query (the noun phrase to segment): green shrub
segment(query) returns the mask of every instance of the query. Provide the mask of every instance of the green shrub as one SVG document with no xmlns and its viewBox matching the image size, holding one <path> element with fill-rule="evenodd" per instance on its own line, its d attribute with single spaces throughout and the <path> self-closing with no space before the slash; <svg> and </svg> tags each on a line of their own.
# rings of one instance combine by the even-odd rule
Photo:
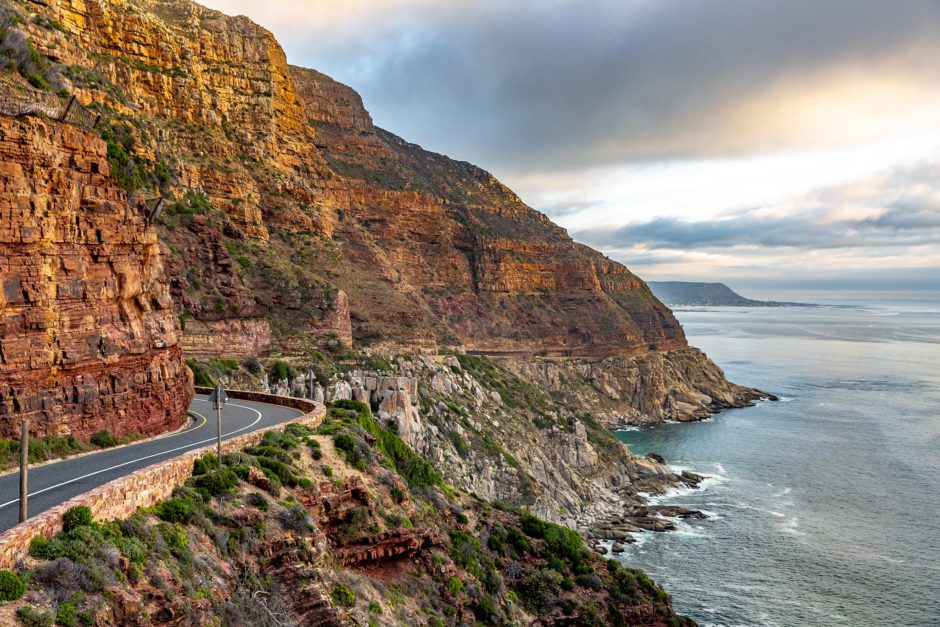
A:
<svg viewBox="0 0 940 627">
<path fill-rule="evenodd" d="M 219 468 L 218 459 L 214 453 L 207 453 L 206 454 L 198 458 L 194 461 L 193 474 L 195 476 L 204 475 Z"/>
<path fill-rule="evenodd" d="M 60 604 L 56 610 L 55 617 L 56 625 L 63 627 L 76 627 L 78 624 L 78 619 L 77 610 L 75 604 L 70 602 L 65 602 Z"/>
<path fill-rule="evenodd" d="M 246 496 L 245 500 L 248 505 L 254 507 L 263 512 L 267 511 L 269 508 L 269 504 L 267 499 L 262 494 L 253 492 Z"/>
<path fill-rule="evenodd" d="M 101 448 L 108 448 L 116 446 L 119 442 L 119 440 L 107 430 L 100 430 L 92 435 L 90 439 L 90 443 Z"/>
<path fill-rule="evenodd" d="M 347 586 L 343 584 L 339 584 L 332 589 L 331 598 L 334 604 L 344 607 L 350 607 L 354 605 L 356 597 L 355 592 Z"/>
<path fill-rule="evenodd" d="M 0 601 L 10 601 L 18 599 L 25 593 L 26 588 L 26 584 L 20 576 L 8 570 L 0 570 Z"/>
<path fill-rule="evenodd" d="M 174 497 L 159 504 L 156 509 L 157 516 L 162 520 L 169 522 L 188 522 L 192 517 L 195 510 L 192 501 Z"/>
<path fill-rule="evenodd" d="M 523 578 L 519 585 L 519 594 L 525 608 L 530 612 L 537 615 L 548 614 L 555 605 L 563 578 L 557 571 L 545 568 L 539 568 L 532 571 Z"/>
<path fill-rule="evenodd" d="M 54 615 L 50 612 L 40 612 L 28 605 L 24 605 L 17 609 L 16 616 L 24 627 L 53 627 L 54 623 Z"/>
<path fill-rule="evenodd" d="M 464 583 L 460 578 L 456 577 L 451 577 L 447 583 L 447 588 L 451 595 L 456 597 L 463 591 L 464 587 Z"/>
<path fill-rule="evenodd" d="M 283 431 L 284 434 L 295 438 L 302 438 L 313 434 L 314 430 L 307 426 L 301 424 L 293 423 L 286 426 Z"/>
<path fill-rule="evenodd" d="M 91 526 L 93 523 L 93 517 L 91 509 L 87 506 L 82 505 L 73 507 L 66 511 L 63 517 L 63 528 L 65 532 L 69 532 L 79 527 L 86 526 Z"/>
<path fill-rule="evenodd" d="M 271 377 L 274 381 L 291 380 L 296 377 L 296 373 L 292 367 L 287 362 L 278 360 L 272 364 L 269 372 Z"/>
<path fill-rule="evenodd" d="M 270 471 L 276 475 L 281 484 L 293 487 L 297 484 L 297 479 L 293 474 L 289 466 L 280 461 L 266 457 L 258 457 L 257 460 L 259 466 L 264 470 Z"/>
<path fill-rule="evenodd" d="M 192 555 L 189 546 L 189 538 L 185 528 L 178 523 L 169 524 L 167 523 L 161 523 L 156 526 L 157 531 L 166 543 L 167 547 L 172 555 L 183 561 L 191 561 Z"/>
<path fill-rule="evenodd" d="M 195 478 L 194 484 L 197 489 L 203 490 L 212 496 L 218 496 L 230 493 L 238 483 L 238 476 L 229 468 L 222 467 L 221 471 L 216 471 L 199 476 Z"/>
</svg>

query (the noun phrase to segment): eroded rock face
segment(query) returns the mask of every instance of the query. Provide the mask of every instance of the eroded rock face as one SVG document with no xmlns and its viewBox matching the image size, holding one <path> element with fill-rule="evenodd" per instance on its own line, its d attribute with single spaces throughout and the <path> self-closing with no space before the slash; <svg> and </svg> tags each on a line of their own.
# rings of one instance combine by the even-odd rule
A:
<svg viewBox="0 0 940 627">
<path fill-rule="evenodd" d="M 318 72 L 292 66 L 291 72 L 316 132 L 318 152 L 342 178 L 325 188 L 327 202 L 338 212 L 333 234 L 351 263 L 377 275 L 375 283 L 390 282 L 388 303 L 413 298 L 412 310 L 421 313 L 416 325 L 411 316 L 402 315 L 397 325 L 366 305 L 376 286 L 342 286 L 350 293 L 354 331 L 367 334 L 380 329 L 416 345 L 423 340 L 459 344 L 468 350 L 507 354 L 543 353 L 564 356 L 632 355 L 645 353 L 653 346 L 660 350 L 685 348 L 684 334 L 671 312 L 654 298 L 645 283 L 620 264 L 570 240 L 566 232 L 529 207 L 490 174 L 476 167 L 423 150 L 373 126 L 360 98 L 351 89 Z M 419 334 L 408 332 L 417 325 Z"/>
<path fill-rule="evenodd" d="M 155 231 L 145 223 L 141 212 L 127 204 L 125 193 L 111 181 L 104 142 L 79 128 L 28 118 L 16 119 L 0 115 L 0 406 L 0 435 L 8 437 L 19 432 L 19 418 L 29 418 L 31 432 L 38 435 L 70 433 L 84 439 L 102 428 L 117 434 L 160 432 L 183 424 L 192 393 L 191 374 L 182 362 L 179 344 L 180 329 L 167 286 Z"/>
<path fill-rule="evenodd" d="M 612 430 L 624 425 L 654 423 L 668 420 L 689 421 L 701 420 L 723 409 L 750 405 L 756 400 L 770 397 L 766 393 L 729 382 L 720 368 L 698 349 L 689 348 L 677 351 L 654 352 L 634 357 L 612 357 L 600 360 L 506 360 L 505 365 L 512 371 L 546 391 L 560 394 L 596 412 L 597 419 Z"/>
</svg>

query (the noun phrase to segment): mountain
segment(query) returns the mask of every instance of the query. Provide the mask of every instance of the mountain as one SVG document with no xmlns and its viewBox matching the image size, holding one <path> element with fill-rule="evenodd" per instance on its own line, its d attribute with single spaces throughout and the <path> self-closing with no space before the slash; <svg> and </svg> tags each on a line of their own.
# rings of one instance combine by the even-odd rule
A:
<svg viewBox="0 0 940 627">
<path fill-rule="evenodd" d="M 312 69 L 291 66 L 273 35 L 244 17 L 231 17 L 185 0 L 59 0 L 11 3 L 0 8 L 0 252 L 3 299 L 0 303 L 0 386 L 3 434 L 13 434 L 19 416 L 28 411 L 42 434 L 85 436 L 105 428 L 120 434 L 159 432 L 182 422 L 194 379 L 329 401 L 359 401 L 448 482 L 479 500 L 525 510 L 598 539 L 625 538 L 643 528 L 663 530 L 668 524 L 626 514 L 646 505 L 644 496 L 698 483 L 702 477 L 673 471 L 658 457 L 635 457 L 609 431 L 625 424 L 699 420 L 727 407 L 742 407 L 768 395 L 734 383 L 702 352 L 688 345 L 680 323 L 643 281 L 624 266 L 575 241 L 490 174 L 476 166 L 425 150 L 374 125 L 357 92 Z M 353 449 L 371 458 L 378 440 L 365 436 Z"/>
<path fill-rule="evenodd" d="M 739 306 L 762 307 L 793 306 L 813 306 L 805 303 L 799 303 L 755 300 L 746 298 L 737 293 L 723 283 L 669 281 L 667 282 L 649 282 L 648 284 L 655 296 L 664 303 L 671 306 Z"/>
</svg>

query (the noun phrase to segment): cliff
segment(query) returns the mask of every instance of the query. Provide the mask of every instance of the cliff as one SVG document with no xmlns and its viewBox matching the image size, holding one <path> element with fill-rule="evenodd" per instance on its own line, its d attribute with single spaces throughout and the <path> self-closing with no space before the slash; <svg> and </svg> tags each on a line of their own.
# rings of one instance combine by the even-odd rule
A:
<svg viewBox="0 0 940 627">
<path fill-rule="evenodd" d="M 172 199 L 161 221 L 173 296 L 184 314 L 224 331 L 232 320 L 265 320 L 272 329 L 270 346 L 293 352 L 309 345 L 309 338 L 330 335 L 372 344 L 430 350 L 442 345 L 489 353 L 582 356 L 632 355 L 687 346 L 680 325 L 640 279 L 621 265 L 577 243 L 484 170 L 418 148 L 374 126 L 357 93 L 319 73 L 290 66 L 271 34 L 244 18 L 232 18 L 184 0 L 138 0 L 115 2 L 67 0 L 29 8 L 43 19 L 21 20 L 37 48 L 55 61 L 60 81 L 103 114 L 102 133 L 109 141 L 109 157 L 121 166 L 122 181 L 130 188 L 151 188 Z M 186 345 L 207 356 L 222 349 L 207 333 Z"/>
<path fill-rule="evenodd" d="M 98 137 L 72 126 L 27 118 L 17 119 L 0 115 L 0 376 L 0 435 L 9 437 L 19 433 L 19 419 L 28 417 L 33 435 L 71 434 L 84 439 L 103 428 L 115 434 L 156 433 L 182 425 L 191 395 L 191 376 L 181 359 L 178 324 L 164 274 L 156 232 L 145 223 L 141 212 L 127 204 L 125 192 L 111 180 L 105 145 Z"/>
</svg>

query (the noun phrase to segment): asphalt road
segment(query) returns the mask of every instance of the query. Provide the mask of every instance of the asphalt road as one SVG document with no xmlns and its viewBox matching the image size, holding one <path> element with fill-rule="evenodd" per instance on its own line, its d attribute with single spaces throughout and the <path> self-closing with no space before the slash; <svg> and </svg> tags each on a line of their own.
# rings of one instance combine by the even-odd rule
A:
<svg viewBox="0 0 940 627">
<path fill-rule="evenodd" d="M 139 469 L 216 441 L 216 422 L 215 413 L 204 395 L 196 395 L 189 409 L 197 415 L 196 423 L 184 431 L 141 443 L 56 462 L 30 469 L 28 475 L 29 488 L 28 513 L 32 516 L 95 487 Z M 231 399 L 226 404 L 222 414 L 223 439 L 279 424 L 301 415 L 300 410 L 250 401 Z M 19 507 L 19 472 L 0 477 L 0 532 L 17 524 Z"/>
</svg>

